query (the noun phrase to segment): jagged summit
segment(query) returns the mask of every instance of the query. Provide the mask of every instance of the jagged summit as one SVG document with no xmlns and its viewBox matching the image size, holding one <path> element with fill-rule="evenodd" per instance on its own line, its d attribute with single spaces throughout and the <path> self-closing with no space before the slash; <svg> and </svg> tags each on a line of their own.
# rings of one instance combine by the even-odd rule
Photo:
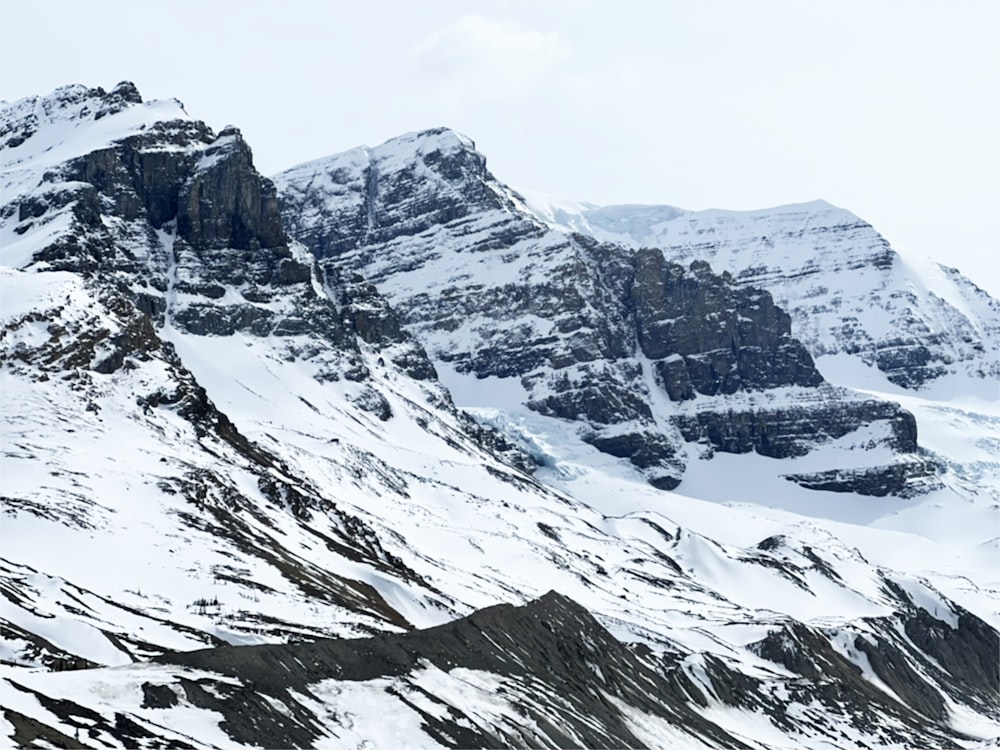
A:
<svg viewBox="0 0 1000 750">
<path fill-rule="evenodd" d="M 128 80 L 120 82 L 108 92 L 102 87 L 89 87 L 82 84 L 68 84 L 58 87 L 47 95 L 34 95 L 10 102 L 4 100 L 0 102 L 5 109 L 20 111 L 30 106 L 35 108 L 41 107 L 51 114 L 58 114 L 65 118 L 98 115 L 100 109 L 95 112 L 89 109 L 85 112 L 75 107 L 88 102 L 100 102 L 106 105 L 118 104 L 120 109 L 131 104 L 141 104 L 143 100 L 135 84 Z"/>
<path fill-rule="evenodd" d="M 445 127 L 400 136 L 374 148 L 360 147 L 344 153 L 301 164 L 273 177 L 280 192 L 296 205 L 296 213 L 288 212 L 286 218 L 292 235 L 305 242 L 316 256 L 337 255 L 359 244 L 388 242 L 397 237 L 417 235 L 439 224 L 481 211 L 510 211 L 514 209 L 515 197 L 488 172 L 485 158 L 468 138 Z"/>
<path fill-rule="evenodd" d="M 177 99 L 144 102 L 134 84 L 125 80 L 110 91 L 78 85 L 63 86 L 45 96 L 28 97 L 12 103 L 5 103 L 0 110 L 0 150 L 4 169 L 57 164 L 76 154 L 85 153 L 163 122 L 191 120 Z"/>
<path fill-rule="evenodd" d="M 273 441 L 266 415 L 276 411 L 302 431 L 319 410 L 339 416 L 316 431 L 323 446 L 340 443 L 328 430 L 339 422 L 362 425 L 377 435 L 381 424 L 419 403 L 421 424 L 468 448 L 489 466 L 508 445 L 454 410 L 421 349 L 401 331 L 389 307 L 362 281 L 327 278 L 283 230 L 273 184 L 255 171 L 248 146 L 234 127 L 215 134 L 201 122 L 134 102 L 95 121 L 94 104 L 122 97 L 76 87 L 35 103 L 44 113 L 64 99 L 76 108 L 65 117 L 36 118 L 37 128 L 5 165 L 3 176 L 21 189 L 4 192 L 2 209 L 3 360 L 17 375 L 5 388 L 16 394 L 4 411 L 4 434 L 36 434 L 31 448 L 8 456 L 5 476 L 18 478 L 13 502 L 29 519 L 39 515 L 57 526 L 99 528 L 98 539 L 132 533 L 118 512 L 134 503 L 161 533 L 184 537 L 185 529 L 212 530 L 199 556 L 238 589 L 255 585 L 246 576 L 255 568 L 325 600 L 343 595 L 354 623 L 376 618 L 401 628 L 409 623 L 375 588 L 334 563 L 318 573 L 297 543 L 269 542 L 255 526 L 293 525 L 292 537 L 315 532 L 328 541 L 330 554 L 351 566 L 382 568 L 384 552 L 363 551 L 350 537 L 376 538 L 361 519 L 341 511 L 310 474 L 259 441 Z M 122 486 L 82 501 L 91 507 L 85 515 L 65 510 L 66 498 L 79 496 L 68 477 L 86 472 L 91 441 L 130 468 L 134 490 Z M 218 636 L 190 629 L 180 600 L 143 644 L 189 643 L 185 632 L 214 643 Z M 74 572 L 28 549 L 9 571 L 21 587 L 24 570 L 52 570 L 53 579 L 74 580 Z M 115 664 L 132 648 L 99 637 L 80 657 Z M 54 660 L 73 648 L 59 636 L 31 640 L 32 658 Z M 164 554 L 151 550 L 172 582 L 203 575 L 202 562 L 183 572 Z M 81 422 L 64 436 L 55 413 L 35 410 L 38 403 L 55 403 L 68 420 Z M 300 615 L 295 630 L 353 627 L 343 620 L 322 626 Z M 38 483 L 31 478 L 46 465 L 64 480 Z M 177 514 L 167 507 L 175 495 L 195 507 Z M 241 385 L 219 385 L 218 374 L 237 371 Z M 350 451 L 362 463 L 380 460 L 362 447 Z M 21 107 L 4 121 L 27 122 Z M 38 151 L 39 142 L 58 142 L 58 149 Z M 166 453 L 149 460 L 162 439 Z M 264 616 L 261 608 L 249 609 L 249 620 Z M 105 434 L 105 418 L 121 426 Z"/>
</svg>

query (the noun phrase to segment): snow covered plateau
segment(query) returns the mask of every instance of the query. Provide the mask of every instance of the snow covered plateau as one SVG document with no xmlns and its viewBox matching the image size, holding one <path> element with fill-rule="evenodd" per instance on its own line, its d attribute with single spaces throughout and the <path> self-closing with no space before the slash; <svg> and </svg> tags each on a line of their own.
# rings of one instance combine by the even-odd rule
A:
<svg viewBox="0 0 1000 750">
<path fill-rule="evenodd" d="M 75 85 L 0 107 L 0 737 L 17 747 L 639 747 L 662 748 L 987 748 L 1000 742 L 1000 304 L 957 270 L 895 250 L 864 220 L 822 201 L 750 212 L 690 211 L 664 206 L 604 206 L 519 192 L 494 178 L 471 140 L 445 128 L 410 134 L 261 177 L 238 128 L 214 132 L 173 100 L 144 102 L 129 82 L 107 91 Z"/>
</svg>

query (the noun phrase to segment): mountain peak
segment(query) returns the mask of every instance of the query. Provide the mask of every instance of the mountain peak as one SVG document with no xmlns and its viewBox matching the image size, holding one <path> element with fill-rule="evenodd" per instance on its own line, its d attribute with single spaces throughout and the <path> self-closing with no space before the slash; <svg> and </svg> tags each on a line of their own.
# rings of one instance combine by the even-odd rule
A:
<svg viewBox="0 0 1000 750">
<path fill-rule="evenodd" d="M 448 165 L 466 164 L 471 166 L 477 175 L 485 173 L 486 158 L 476 150 L 474 141 L 460 133 L 445 127 L 407 133 L 390 139 L 378 146 L 364 149 L 368 157 L 381 174 L 403 171 L 424 167 L 448 180 L 459 178 L 464 175 L 465 169 L 449 169 Z"/>
<path fill-rule="evenodd" d="M 4 184 L 5 190 L 18 192 L 36 187 L 37 175 L 28 174 L 38 168 L 44 170 L 73 158 L 105 148 L 113 143 L 145 131 L 159 123 L 194 123 L 177 99 L 144 101 L 133 83 L 123 80 L 109 92 L 99 87 L 91 88 L 78 84 L 62 86 L 46 95 L 30 97 L 9 103 L 0 103 L 0 166 L 6 170 L 18 171 L 13 180 Z M 200 126 L 200 131 L 209 132 L 207 126 Z"/>
<path fill-rule="evenodd" d="M 449 128 L 442 126 L 433 128 L 405 133 L 391 138 L 376 146 L 360 145 L 344 151 L 297 164 L 275 177 L 280 180 L 285 175 L 351 168 L 361 169 L 367 167 L 370 162 L 379 161 L 384 168 L 407 168 L 430 154 L 447 154 L 463 152 L 475 153 L 485 163 L 485 159 L 476 149 L 475 142 L 467 136 Z"/>
<path fill-rule="evenodd" d="M 579 233 L 635 249 L 646 247 L 661 248 L 670 260 L 687 265 L 693 259 L 707 260 L 717 272 L 727 271 L 740 285 L 765 287 L 793 317 L 795 333 L 816 356 L 859 355 L 864 363 L 882 373 L 894 387 L 917 389 L 948 374 L 973 377 L 976 381 L 997 376 L 995 332 L 1000 329 L 997 302 L 961 275 L 896 249 L 867 221 L 848 210 L 821 199 L 754 210 L 683 210 L 667 205 L 598 205 L 537 193 L 527 193 L 527 207 L 539 220 L 564 233 Z"/>
<path fill-rule="evenodd" d="M 391 145 L 403 146 L 412 144 L 425 152 L 429 149 L 436 150 L 476 150 L 475 142 L 467 136 L 448 127 L 441 126 L 423 130 L 410 132 L 387 140 L 382 146 L 382 149 Z"/>
<path fill-rule="evenodd" d="M 141 104 L 143 100 L 137 88 L 133 82 L 125 80 L 118 83 L 112 90 L 109 95 L 111 97 L 116 97 L 133 104 Z"/>
<path fill-rule="evenodd" d="M 388 241 L 397 236 L 418 234 L 432 227 L 481 210 L 510 210 L 514 204 L 513 193 L 489 174 L 485 158 L 470 138 L 448 128 L 439 127 L 400 135 L 374 147 L 361 146 L 348 151 L 300 164 L 272 177 L 287 204 L 296 204 L 298 216 L 291 220 L 294 228 L 306 231 L 306 225 L 325 224 L 323 218 L 312 211 L 326 212 L 327 204 L 338 206 L 336 225 L 325 226 L 312 247 L 318 255 L 336 254 L 358 242 Z M 298 205 L 297 201 L 308 192 L 310 205 Z"/>
<path fill-rule="evenodd" d="M 70 84 L 58 87 L 47 95 L 27 97 L 10 103 L 0 103 L 0 111 L 5 121 L 34 118 L 35 123 L 39 123 L 39 114 L 43 121 L 86 119 L 98 120 L 110 114 L 114 114 L 134 105 L 141 105 L 143 100 L 136 86 L 131 81 L 121 81 L 110 92 L 101 87 L 91 88 L 81 84 Z M 7 129 L 0 125 L 0 133 Z M 0 144 L 12 147 L 18 144 Z"/>
</svg>

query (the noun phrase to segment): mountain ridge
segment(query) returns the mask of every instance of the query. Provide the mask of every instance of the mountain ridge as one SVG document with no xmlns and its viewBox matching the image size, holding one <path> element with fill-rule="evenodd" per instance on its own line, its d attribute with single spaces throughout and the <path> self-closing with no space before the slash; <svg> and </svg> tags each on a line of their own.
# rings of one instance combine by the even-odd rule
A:
<svg viewBox="0 0 1000 750">
<path fill-rule="evenodd" d="M 169 106 L 145 105 L 121 85 L 112 91 L 76 88 L 78 120 L 36 133 L 61 148 L 28 157 L 29 137 L 3 158 L 4 204 L 0 206 L 3 418 L 3 558 L 0 564 L 0 688 L 8 737 L 116 745 L 240 746 L 254 741 L 239 714 L 258 714 L 284 745 L 370 739 L 394 715 L 404 744 L 461 745 L 461 737 L 498 738 L 519 746 L 590 737 L 598 744 L 655 744 L 662 735 L 693 747 L 779 747 L 793 736 L 816 748 L 835 742 L 957 745 L 996 735 L 1000 717 L 989 701 L 995 674 L 983 667 L 997 651 L 998 594 L 988 574 L 953 555 L 943 528 L 932 539 L 892 528 L 893 513 L 907 508 L 933 521 L 938 504 L 976 533 L 995 512 L 949 485 L 910 498 L 810 491 L 773 473 L 797 501 L 884 508 L 883 528 L 741 506 L 742 487 L 723 505 L 644 485 L 634 466 L 583 441 L 576 422 L 524 409 L 520 382 L 506 412 L 462 411 L 459 386 L 471 386 L 489 403 L 499 377 L 463 373 L 391 298 L 409 283 L 388 267 L 328 263 L 291 239 L 275 217 L 280 193 L 255 171 L 249 147 L 233 127 L 216 133 Z M 355 231 L 370 240 L 358 257 L 434 252 L 434 243 L 458 238 L 463 259 L 563 251 L 567 242 L 528 216 L 528 234 L 509 232 L 502 214 L 523 209 L 514 191 L 482 185 L 466 198 L 435 175 L 483 177 L 486 159 L 468 155 L 467 141 L 448 139 L 459 159 L 427 150 L 416 183 L 395 186 L 389 169 L 344 188 L 351 207 L 328 249 L 336 255 Z M 405 639 L 418 635 L 436 655 L 461 654 L 440 632 L 489 633 L 492 665 L 417 668 L 399 681 L 327 679 L 278 695 L 256 680 L 162 662 L 196 660 L 205 645 L 222 661 L 265 643 L 289 665 L 327 638 Z M 895 456 L 889 420 L 882 419 L 833 440 L 816 455 L 782 458 L 716 451 L 709 442 L 677 441 L 693 482 L 734 465 L 816 475 L 834 450 L 879 464 Z M 787 411 L 791 399 L 831 395 L 820 387 L 786 387 L 659 400 L 656 410 Z M 704 269 L 649 256 L 701 294 L 728 299 L 751 293 Z M 632 268 L 624 251 L 573 238 L 575 257 L 611 261 L 611 270 Z M 349 201 L 375 193 L 406 205 L 396 224 Z M 782 340 L 781 309 L 760 297 L 762 328 Z M 663 692 L 655 701 L 630 682 L 639 671 Z M 518 632 L 555 645 L 526 657 Z M 604 309 L 579 293 L 585 318 L 600 323 Z M 549 662 L 574 676 L 555 688 Z M 629 436 L 632 425 L 622 419 L 604 437 Z M 522 733 L 524 711 L 537 718 L 533 736 Z M 851 396 L 862 413 L 881 401 Z M 505 616 L 524 604 L 523 628 Z M 473 706 L 454 697 L 475 685 Z M 585 330 L 574 347 L 602 340 Z M 522 660 L 523 680 L 503 677 Z M 447 303 L 469 316 L 457 293 Z"/>
<path fill-rule="evenodd" d="M 789 321 L 764 292 L 738 290 L 726 277 L 714 282 L 708 265 L 698 259 L 687 268 L 668 262 L 658 250 L 629 251 L 546 229 L 527 209 L 516 192 L 497 182 L 469 140 L 435 130 L 395 139 L 368 151 L 363 162 L 336 156 L 300 165 L 276 178 L 290 232 L 309 247 L 325 267 L 356 266 L 385 294 L 435 361 L 481 377 L 520 378 L 528 407 L 545 415 L 579 420 L 592 431 L 586 441 L 610 454 L 629 459 L 657 486 L 672 490 L 682 479 L 685 463 L 676 445 L 704 440 L 715 450 L 795 456 L 809 451 L 771 426 L 790 422 L 778 412 L 752 409 L 743 416 L 744 428 L 733 431 L 711 417 L 712 408 L 688 417 L 652 414 L 657 391 L 664 390 L 671 402 L 785 386 L 815 387 L 823 383 L 806 352 L 791 336 Z M 911 460 L 884 472 L 884 480 L 861 470 L 841 486 L 870 494 L 897 492 L 934 473 L 925 463 Z M 850 405 L 851 394 L 829 390 L 824 395 L 841 414 L 857 413 L 832 430 L 834 440 L 872 420 L 861 415 L 872 406 Z M 643 380 L 643 368 L 654 368 L 656 382 Z M 915 452 L 915 441 L 899 445 L 902 453 Z M 812 420 L 834 425 L 833 413 Z M 458 304 L 461 320 L 448 314 Z"/>
<path fill-rule="evenodd" d="M 596 206 L 548 199 L 542 196 L 528 202 L 540 219 L 565 231 L 576 231 L 635 247 L 650 245 L 661 247 L 674 261 L 697 256 L 732 274 L 738 283 L 765 287 L 791 312 L 799 334 L 816 357 L 848 352 L 882 371 L 891 383 L 918 390 L 944 375 L 966 371 L 978 378 L 998 379 L 996 334 L 1000 327 L 1000 304 L 954 269 L 927 262 L 925 270 L 920 259 L 899 253 L 867 223 L 852 213 L 821 200 L 750 211 L 683 211 L 672 207 Z M 871 315 L 838 332 L 848 309 L 857 317 L 864 307 L 885 308 L 880 317 Z M 850 234 L 847 259 L 823 260 L 838 249 L 833 234 Z M 845 277 L 836 293 L 808 280 L 821 275 L 827 284 L 836 273 Z M 873 267 L 882 272 L 866 280 L 857 272 Z M 930 283 L 947 290 L 940 298 L 928 289 Z M 738 236 L 738 246 L 721 234 L 723 229 Z M 667 218 L 657 222 L 648 216 L 666 210 Z M 904 292 L 897 303 L 884 290 Z M 989 348 L 976 350 L 975 342 L 986 343 Z M 777 261 L 777 268 L 767 269 L 772 257 Z M 936 338 L 929 335 L 932 328 L 940 332 Z"/>
</svg>

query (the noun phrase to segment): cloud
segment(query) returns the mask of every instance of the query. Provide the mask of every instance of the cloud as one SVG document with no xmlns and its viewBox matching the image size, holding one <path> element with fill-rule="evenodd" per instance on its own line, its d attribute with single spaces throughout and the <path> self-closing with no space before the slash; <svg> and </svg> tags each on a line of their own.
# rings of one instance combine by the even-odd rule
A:
<svg viewBox="0 0 1000 750">
<path fill-rule="evenodd" d="M 468 14 L 455 22 L 434 32 L 418 44 L 415 49 L 419 73 L 449 90 L 449 95 L 478 98 L 507 99 L 515 98 L 540 85 L 551 70 L 570 57 L 570 50 L 557 33 L 536 31 L 516 22 L 495 20 Z"/>
</svg>

